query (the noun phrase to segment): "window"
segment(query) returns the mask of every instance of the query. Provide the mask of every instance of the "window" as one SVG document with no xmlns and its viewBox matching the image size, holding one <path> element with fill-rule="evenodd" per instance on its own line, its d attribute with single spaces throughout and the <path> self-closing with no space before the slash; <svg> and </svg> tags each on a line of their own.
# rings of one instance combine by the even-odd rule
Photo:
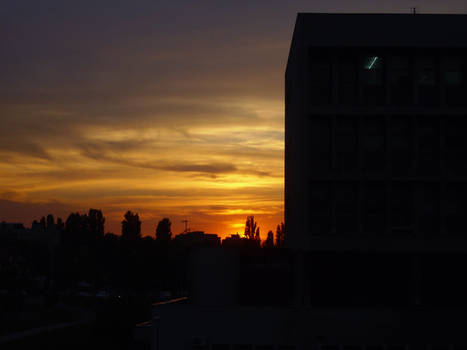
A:
<svg viewBox="0 0 467 350">
<path fill-rule="evenodd" d="M 407 105 L 412 103 L 412 80 L 410 75 L 410 71 L 409 58 L 401 56 L 394 56 L 389 59 L 389 76 L 391 99 L 392 104 L 403 105 Z"/>
<path fill-rule="evenodd" d="M 312 175 L 327 173 L 330 169 L 331 159 L 331 121 L 329 117 L 313 117 L 310 121 L 310 167 Z"/>
<path fill-rule="evenodd" d="M 413 233 L 413 201 L 412 188 L 411 184 L 407 183 L 393 183 L 391 190 L 391 218 L 392 230 L 393 234 L 409 234 Z"/>
<path fill-rule="evenodd" d="M 467 294 L 467 285 L 463 277 L 465 273 L 466 259 L 465 255 L 459 254 L 451 253 L 447 254 L 430 254 L 422 257 L 422 284 L 421 288 L 423 303 L 426 305 L 449 306 L 459 308 L 465 307 L 466 303 L 465 295 Z M 430 350 L 442 350 L 444 344 L 440 342 L 436 345 L 432 346 Z M 444 349 L 453 349 L 448 344 Z"/>
<path fill-rule="evenodd" d="M 458 86 L 462 84 L 463 78 L 461 67 L 461 61 L 460 57 L 445 57 L 442 59 L 443 73 L 443 83 L 448 86 Z"/>
<path fill-rule="evenodd" d="M 336 222 L 336 230 L 338 234 L 355 234 L 357 231 L 357 209 L 358 187 L 354 184 L 348 183 L 343 184 L 336 184 L 335 188 L 335 192 Z"/>
<path fill-rule="evenodd" d="M 442 78 L 444 86 L 445 91 L 444 95 L 446 104 L 455 106 L 462 105 L 466 105 L 466 98 L 467 88 L 465 80 L 464 71 L 465 69 L 461 57 L 457 56 L 451 56 L 449 57 L 444 57 L 441 59 L 442 71 Z"/>
<path fill-rule="evenodd" d="M 375 56 L 371 55 L 369 56 L 365 56 L 361 59 L 360 68 L 361 73 L 362 85 L 363 103 L 371 105 L 379 105 L 384 103 L 385 99 L 384 79 L 383 70 L 383 58 L 380 56 Z"/>
<path fill-rule="evenodd" d="M 419 231 L 425 236 L 433 236 L 439 234 L 440 230 L 440 217 L 439 206 L 440 202 L 439 191 L 439 183 L 425 183 L 418 186 L 418 203 L 416 207 L 418 211 L 418 221 Z"/>
<path fill-rule="evenodd" d="M 448 185 L 446 191 L 445 209 L 446 217 L 446 227 L 448 235 L 466 235 L 467 227 L 467 223 L 465 218 L 467 217 L 467 184 L 461 183 L 452 183 Z"/>
<path fill-rule="evenodd" d="M 341 57 L 339 59 L 339 103 L 349 105 L 356 104 L 358 100 L 358 75 L 357 62 L 355 58 Z"/>
<path fill-rule="evenodd" d="M 418 138 L 418 160 L 417 173 L 422 176 L 433 175 L 439 174 L 440 160 L 440 145 L 439 122 L 439 117 L 423 116 L 425 117 L 418 117 L 417 122 L 418 128 L 417 132 Z"/>
<path fill-rule="evenodd" d="M 311 213 L 310 214 L 310 223 L 311 231 L 313 235 L 319 235 L 328 234 L 331 229 L 331 196 L 330 187 L 329 183 L 313 183 L 310 187 L 310 196 L 309 200 Z"/>
<path fill-rule="evenodd" d="M 355 117 L 349 116 L 337 117 L 336 122 L 336 153 L 337 167 L 341 172 L 346 173 L 356 170 L 358 163 L 357 140 L 357 121 Z"/>
<path fill-rule="evenodd" d="M 418 103 L 421 105 L 429 105 L 427 106 L 436 105 L 439 103 L 439 94 L 437 74 L 436 62 L 434 57 L 417 57 L 415 61 L 416 75 L 416 81 L 418 92 Z"/>
<path fill-rule="evenodd" d="M 311 74 L 310 83 L 310 90 L 311 95 L 310 97 L 312 105 L 329 105 L 332 101 L 332 62 L 330 56 L 313 56 L 311 59 L 311 63 L 310 70 Z"/>
<path fill-rule="evenodd" d="M 386 223 L 386 187 L 384 183 L 369 183 L 364 187 L 363 200 L 363 231 L 369 235 L 380 235 L 385 233 Z"/>
<path fill-rule="evenodd" d="M 463 116 L 454 116 L 446 119 L 446 136 L 445 134 L 446 146 L 445 159 L 448 172 L 451 176 L 467 175 L 467 119 Z"/>
<path fill-rule="evenodd" d="M 363 128 L 363 141 L 362 139 L 364 158 L 364 165 L 366 173 L 376 173 L 384 171 L 386 164 L 385 139 L 385 118 L 371 116 L 364 119 Z"/>
<path fill-rule="evenodd" d="M 409 174 L 411 169 L 413 156 L 412 157 L 411 137 L 412 133 L 411 122 L 411 118 L 407 116 L 400 117 L 391 117 L 390 123 L 391 157 L 392 171 L 394 175 L 400 176 Z"/>
<path fill-rule="evenodd" d="M 201 350 L 208 349 L 208 342 L 207 337 L 203 336 L 194 336 L 192 339 L 192 349 L 197 350 Z"/>
</svg>

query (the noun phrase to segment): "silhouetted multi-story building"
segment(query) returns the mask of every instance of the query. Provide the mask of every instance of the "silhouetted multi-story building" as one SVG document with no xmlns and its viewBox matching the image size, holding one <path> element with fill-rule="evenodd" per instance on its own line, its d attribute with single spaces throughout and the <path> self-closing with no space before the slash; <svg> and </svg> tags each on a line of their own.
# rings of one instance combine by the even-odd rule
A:
<svg viewBox="0 0 467 350">
<path fill-rule="evenodd" d="M 463 279 L 457 278 L 467 265 L 467 83 L 467 15 L 359 14 L 298 14 L 286 72 L 286 97 L 285 208 L 288 246 L 303 253 L 299 266 L 299 303 L 381 304 L 466 303 L 467 287 Z"/>
</svg>

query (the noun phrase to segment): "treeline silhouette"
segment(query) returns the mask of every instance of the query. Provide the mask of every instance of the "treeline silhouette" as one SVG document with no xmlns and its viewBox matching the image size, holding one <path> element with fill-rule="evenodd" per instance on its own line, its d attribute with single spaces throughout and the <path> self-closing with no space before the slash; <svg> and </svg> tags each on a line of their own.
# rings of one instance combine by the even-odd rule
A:
<svg viewBox="0 0 467 350">
<path fill-rule="evenodd" d="M 92 208 L 86 213 L 71 213 L 65 221 L 50 214 L 34 221 L 29 231 L 30 240 L 15 239 L 3 240 L 2 247 L 8 247 L 8 252 L 0 256 L 0 277 L 8 288 L 15 288 L 18 292 L 31 289 L 34 281 L 42 279 L 42 288 L 53 295 L 58 291 L 67 291 L 76 290 L 77 286 L 91 286 L 95 290 L 111 290 L 118 295 L 144 295 L 154 298 L 160 297 L 162 291 L 171 295 L 185 295 L 187 291 L 187 260 L 191 250 L 200 247 L 222 247 L 226 249 L 233 249 L 246 254 L 257 255 L 262 251 L 267 251 L 284 246 L 285 229 L 283 222 L 277 226 L 275 237 L 272 231 L 267 232 L 267 238 L 261 244 L 259 227 L 253 216 L 247 216 L 243 238 L 238 234 L 227 237 L 222 240 L 216 235 L 202 232 L 185 232 L 174 237 L 171 230 L 171 222 L 169 218 L 163 218 L 155 226 L 154 236 L 141 236 L 141 221 L 137 213 L 128 210 L 124 215 L 121 224 L 121 235 L 105 233 L 105 218 L 101 210 Z M 8 231 L 7 223 L 1 223 L 0 232 Z M 1 238 L 9 236 L 2 233 Z"/>
</svg>

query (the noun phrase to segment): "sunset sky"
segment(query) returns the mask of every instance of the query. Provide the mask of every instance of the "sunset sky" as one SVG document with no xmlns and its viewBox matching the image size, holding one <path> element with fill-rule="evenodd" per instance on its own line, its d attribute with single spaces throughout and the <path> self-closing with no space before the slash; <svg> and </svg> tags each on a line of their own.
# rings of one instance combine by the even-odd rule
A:
<svg viewBox="0 0 467 350">
<path fill-rule="evenodd" d="M 32 220 L 51 213 L 65 219 L 71 211 L 86 211 L 90 208 L 102 209 L 106 220 L 106 231 L 119 233 L 124 212 L 128 210 L 138 212 L 143 223 L 141 233 L 153 235 L 158 220 L 169 216 L 175 235 L 184 229 L 181 220 L 188 219 L 191 229 L 224 235 L 243 231 L 246 215 L 254 215 L 260 225 L 262 239 L 283 220 L 284 74 L 296 12 L 408 12 L 413 5 L 421 12 L 467 12 L 465 1 L 325 1 L 99 1 L 40 1 L 2 0 L 0 11 L 0 221 L 21 222 L 30 227 Z"/>
</svg>

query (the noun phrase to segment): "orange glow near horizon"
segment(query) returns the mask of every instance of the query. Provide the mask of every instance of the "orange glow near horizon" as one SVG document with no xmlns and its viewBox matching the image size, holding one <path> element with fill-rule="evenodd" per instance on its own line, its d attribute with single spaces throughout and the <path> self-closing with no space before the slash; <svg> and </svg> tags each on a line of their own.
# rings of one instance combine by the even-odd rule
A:
<svg viewBox="0 0 467 350">
<path fill-rule="evenodd" d="M 54 11 L 46 11 L 44 5 L 30 4 L 26 7 L 41 14 L 32 22 L 23 5 L 11 8 L 4 22 L 8 33 L 0 74 L 0 112 L 2 123 L 0 130 L 0 221 L 21 222 L 28 226 L 34 220 L 51 213 L 64 219 L 72 212 L 86 212 L 91 208 L 101 209 L 106 219 L 105 231 L 119 234 L 124 213 L 129 210 L 138 213 L 142 221 L 142 234 L 153 236 L 158 221 L 165 217 L 171 220 L 173 234 L 184 231 L 182 220 L 189 220 L 190 229 L 226 236 L 242 232 L 247 215 L 255 215 L 263 238 L 283 220 L 284 122 L 283 86 L 285 68 L 296 11 L 291 9 L 288 22 L 279 27 L 277 20 L 271 20 L 267 35 L 263 25 L 259 28 L 256 16 L 244 17 L 244 9 L 236 13 L 219 6 L 215 16 L 200 4 L 183 4 L 187 17 L 179 11 L 179 4 L 171 2 L 161 6 L 158 2 L 117 6 L 93 3 L 92 11 L 88 4 L 79 2 L 72 6 L 54 2 Z M 184 20 L 173 22 L 174 15 Z M 257 10 L 264 17 L 261 5 Z"/>
<path fill-rule="evenodd" d="M 172 220 L 172 233 L 177 234 L 184 230 L 183 220 L 189 220 L 190 229 L 214 233 L 222 237 L 238 233 L 242 235 L 246 216 L 253 214 L 260 227 L 262 239 L 283 220 L 283 150 L 282 101 L 266 100 L 230 101 L 216 102 L 217 107 L 234 114 L 226 117 L 229 122 L 222 126 L 208 120 L 203 127 L 199 125 L 172 130 L 165 125 L 116 125 L 88 129 L 87 125 L 79 126 L 72 130 L 76 141 L 42 138 L 40 143 L 45 156 L 17 153 L 0 150 L 0 155 L 9 161 L 2 163 L 0 193 L 5 216 L 0 219 L 8 221 L 21 221 L 28 226 L 32 220 L 51 213 L 64 219 L 72 211 L 84 212 L 91 208 L 101 209 L 106 217 L 106 231 L 120 234 L 120 223 L 125 212 L 129 210 L 139 213 L 142 223 L 142 235 L 154 236 L 156 223 L 165 216 Z M 14 213 L 7 206 L 12 203 L 26 207 L 29 214 Z M 255 116 L 235 122 L 235 113 Z"/>
</svg>

